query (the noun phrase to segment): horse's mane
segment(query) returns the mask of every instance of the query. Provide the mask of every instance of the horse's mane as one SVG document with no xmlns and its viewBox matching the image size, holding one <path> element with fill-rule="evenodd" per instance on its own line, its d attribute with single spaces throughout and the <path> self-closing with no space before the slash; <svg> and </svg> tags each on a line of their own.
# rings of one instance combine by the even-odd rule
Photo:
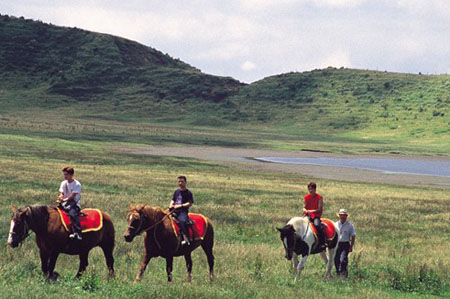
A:
<svg viewBox="0 0 450 299">
<path fill-rule="evenodd" d="M 296 234 L 301 237 L 302 237 L 302 235 L 305 225 L 307 225 L 309 220 L 308 219 L 307 217 L 292 217 L 287 224 L 288 225 L 292 225 L 294 229 Z"/>
<path fill-rule="evenodd" d="M 29 209 L 30 212 L 28 213 L 27 214 L 30 224 L 29 222 L 30 228 L 31 228 L 36 232 L 46 231 L 47 226 L 49 219 L 49 208 L 53 208 L 45 205 L 31 205 L 33 206 L 28 206 L 24 208 L 25 210 Z"/>
<path fill-rule="evenodd" d="M 162 213 L 164 215 L 168 214 L 167 213 L 164 209 L 158 206 L 142 205 L 136 206 L 149 218 L 154 219 L 159 215 Z M 157 218 L 156 220 L 158 220 Z"/>
</svg>

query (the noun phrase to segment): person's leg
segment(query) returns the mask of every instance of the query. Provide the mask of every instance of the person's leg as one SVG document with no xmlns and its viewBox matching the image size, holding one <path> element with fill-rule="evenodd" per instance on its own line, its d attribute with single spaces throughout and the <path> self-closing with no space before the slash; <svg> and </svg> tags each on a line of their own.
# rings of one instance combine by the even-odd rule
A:
<svg viewBox="0 0 450 299">
<path fill-rule="evenodd" d="M 345 243 L 342 252 L 342 259 L 341 268 L 342 274 L 346 277 L 348 277 L 348 270 L 347 265 L 348 267 L 348 261 L 349 247 L 350 247 L 349 243 Z"/>
<path fill-rule="evenodd" d="M 79 209 L 75 202 L 73 201 L 69 201 L 67 205 L 68 209 L 68 213 L 70 217 L 72 222 L 72 226 L 75 234 L 73 234 L 72 233 L 71 238 L 76 237 L 79 239 L 81 239 L 81 227 L 79 219 Z"/>
<path fill-rule="evenodd" d="M 184 240 L 188 243 L 189 243 L 189 235 L 187 225 L 188 217 L 187 212 L 183 211 L 182 211 L 177 214 L 177 218 L 179 222 L 181 231 L 183 235 Z"/>
<path fill-rule="evenodd" d="M 334 261 L 335 262 L 336 274 L 339 275 L 341 274 L 341 260 L 342 248 L 341 243 L 338 243 L 338 245 Z"/>
<path fill-rule="evenodd" d="M 324 233 L 321 227 L 321 224 L 320 217 L 316 217 L 315 219 L 314 217 L 313 223 L 317 230 L 319 239 L 319 246 L 323 247 L 325 244 L 325 238 Z"/>
</svg>

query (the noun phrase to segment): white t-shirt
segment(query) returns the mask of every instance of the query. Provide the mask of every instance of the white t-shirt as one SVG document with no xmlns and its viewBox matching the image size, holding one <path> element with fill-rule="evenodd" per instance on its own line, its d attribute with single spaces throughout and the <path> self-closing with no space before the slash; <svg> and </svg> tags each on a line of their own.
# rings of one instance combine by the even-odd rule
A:
<svg viewBox="0 0 450 299">
<path fill-rule="evenodd" d="M 81 184 L 77 180 L 73 180 L 70 184 L 67 180 L 64 180 L 61 184 L 59 190 L 59 192 L 63 193 L 64 198 L 65 198 L 69 197 L 72 193 L 76 193 L 75 197 L 74 199 L 78 206 L 80 206 L 79 201 L 80 203 L 81 195 Z"/>
<path fill-rule="evenodd" d="M 351 236 L 355 236 L 356 235 L 354 227 L 351 223 L 352 222 L 347 221 L 343 223 L 339 222 L 341 221 L 336 221 L 335 224 L 339 229 L 339 238 L 338 242 L 349 242 Z"/>
</svg>

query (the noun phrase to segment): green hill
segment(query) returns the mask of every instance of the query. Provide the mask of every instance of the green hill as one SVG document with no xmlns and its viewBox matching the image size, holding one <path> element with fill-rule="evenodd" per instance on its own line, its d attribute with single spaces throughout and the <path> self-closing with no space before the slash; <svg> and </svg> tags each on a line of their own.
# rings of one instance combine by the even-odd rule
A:
<svg viewBox="0 0 450 299">
<path fill-rule="evenodd" d="M 39 94 L 42 93 L 57 101 L 65 98 L 60 96 L 65 96 L 75 100 L 93 102 L 108 99 L 109 103 L 118 106 L 125 105 L 129 100 L 138 98 L 148 105 L 164 100 L 168 101 L 181 102 L 188 99 L 195 99 L 214 102 L 234 93 L 243 84 L 236 80 L 203 74 L 198 69 L 151 48 L 132 41 L 110 35 L 95 33 L 75 28 L 58 27 L 41 22 L 6 16 L 0 16 L 0 75 L 2 88 L 10 90 L 33 90 Z M 145 104 L 138 108 L 146 108 Z"/>
<path fill-rule="evenodd" d="M 360 70 L 331 68 L 301 73 L 290 73 L 269 77 L 249 85 L 244 84 L 232 78 L 208 75 L 189 65 L 151 48 L 123 38 L 72 28 L 59 27 L 36 21 L 0 15 L 0 115 L 30 112 L 33 116 L 68 115 L 82 119 L 104 119 L 137 122 L 164 122 L 171 125 L 192 126 L 255 130 L 259 132 L 282 133 L 287 140 L 304 140 L 388 144 L 410 147 L 433 148 L 450 152 L 450 75 L 419 75 Z"/>
</svg>

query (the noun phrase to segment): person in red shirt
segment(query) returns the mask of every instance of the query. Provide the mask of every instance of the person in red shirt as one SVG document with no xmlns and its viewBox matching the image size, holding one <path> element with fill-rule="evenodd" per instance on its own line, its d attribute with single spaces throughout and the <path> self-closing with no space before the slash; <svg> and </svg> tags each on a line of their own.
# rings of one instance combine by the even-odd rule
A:
<svg viewBox="0 0 450 299">
<path fill-rule="evenodd" d="M 319 236 L 319 248 L 324 249 L 326 246 L 325 240 L 324 233 L 321 227 L 321 222 L 320 217 L 322 216 L 323 208 L 323 199 L 321 195 L 315 192 L 317 187 L 315 182 L 310 182 L 308 185 L 308 189 L 309 193 L 304 197 L 303 216 L 307 216 L 312 224 L 316 227 Z"/>
</svg>

